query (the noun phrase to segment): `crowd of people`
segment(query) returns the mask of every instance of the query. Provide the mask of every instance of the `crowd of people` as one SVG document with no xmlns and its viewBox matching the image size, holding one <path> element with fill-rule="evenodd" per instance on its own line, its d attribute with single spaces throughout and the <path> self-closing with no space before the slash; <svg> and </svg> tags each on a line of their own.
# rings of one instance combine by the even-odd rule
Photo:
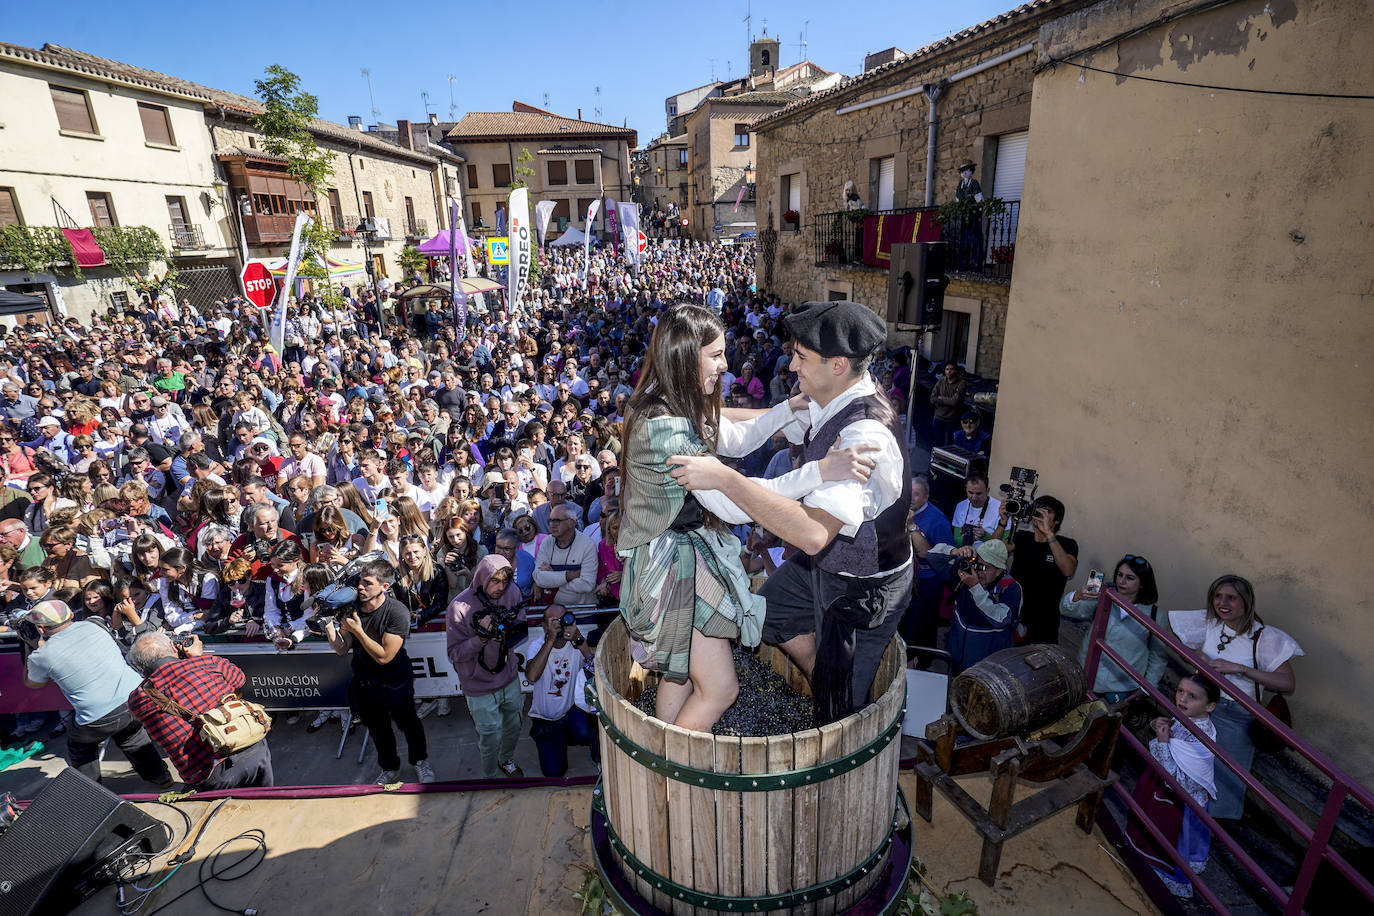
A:
<svg viewBox="0 0 1374 916">
<path fill-rule="evenodd" d="M 1091 618 L 1103 577 L 1077 588 L 1079 545 L 1062 531 L 1066 505 L 1042 494 L 1019 519 L 976 469 L 951 514 L 932 503 L 930 482 L 911 468 L 902 421 L 915 367 L 908 352 L 884 350 L 885 327 L 829 302 L 797 308 L 755 291 L 753 249 L 673 239 L 652 242 L 640 266 L 598 250 L 584 276 L 580 250 L 541 252 L 536 287 L 516 312 L 474 299 L 461 335 L 444 303 L 358 289 L 330 308 L 308 294 L 289 307 L 282 353 L 270 347 L 244 302 L 145 301 L 84 323 L 24 324 L 0 336 L 0 583 L 5 628 L 26 635 L 29 686 L 58 683 L 74 712 L 9 715 L 0 724 L 12 737 L 67 731 L 70 763 L 98 776 L 100 746 L 113 738 L 145 780 L 168 785 L 167 756 L 188 786 L 272 784 L 268 743 L 224 759 L 208 755 L 185 720 L 146 700 L 146 685 L 193 711 L 242 685 L 242 671 L 204 650 L 201 635 L 268 641 L 288 653 L 313 635 L 352 660 L 349 712 L 310 711 L 307 729 L 368 727 L 384 785 L 402 774 L 396 727 L 418 780 L 434 780 L 422 719 L 450 712 L 448 699 L 417 702 L 405 643 L 416 628 L 441 625 L 476 729 L 484 776 L 519 775 L 513 755 L 528 713 L 544 774 L 562 775 L 571 745 L 597 750 L 595 720 L 581 693 L 597 635 L 567 609 L 618 608 L 632 631 L 637 659 L 663 673 L 659 717 L 705 728 L 735 699 L 728 642 L 776 642 L 812 677 L 819 721 L 833 721 L 864 704 L 877 655 L 897 626 L 909 644 L 947 649 L 957 672 L 1016 642 L 1059 642 L 1060 620 Z M 1217 580 L 1202 611 L 1158 613 L 1155 571 L 1144 557 L 1124 555 L 1106 583 L 1202 652 L 1242 691 L 1292 691 L 1296 642 L 1256 616 L 1253 588 L 1238 576 Z M 932 384 L 932 442 L 986 457 L 990 441 L 953 363 Z M 1197 687 L 1179 709 L 1209 709 L 1220 745 L 1249 766 L 1248 716 L 1232 701 Z M 1157 684 L 1167 659 L 1160 643 L 1131 618 L 1112 616 L 1106 640 Z M 1244 785 L 1221 769 L 1211 785 L 1215 816 L 1239 817 Z M 1135 693 L 1135 683 L 1105 660 L 1094 690 L 1111 700 Z M 506 624 L 532 608 L 534 640 L 518 655 Z M 1192 734 L 1156 728 L 1165 744 Z M 527 712 L 520 681 L 534 689 Z"/>
</svg>

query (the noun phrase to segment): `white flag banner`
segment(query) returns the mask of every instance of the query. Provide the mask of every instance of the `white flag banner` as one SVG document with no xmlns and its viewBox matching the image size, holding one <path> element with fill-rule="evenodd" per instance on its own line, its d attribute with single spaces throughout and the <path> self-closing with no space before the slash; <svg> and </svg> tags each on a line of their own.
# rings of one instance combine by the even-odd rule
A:
<svg viewBox="0 0 1374 916">
<path fill-rule="evenodd" d="M 507 274 L 507 311 L 512 316 L 519 313 L 522 295 L 526 288 L 530 272 L 533 242 L 530 230 L 530 218 L 527 188 L 516 188 L 509 196 L 508 216 L 509 264 Z"/>
<path fill-rule="evenodd" d="M 472 253 L 472 246 L 468 244 L 468 236 L 464 219 L 460 216 L 458 223 L 459 243 L 462 246 L 465 258 L 467 277 L 477 277 L 478 273 Z M 486 313 L 483 293 L 473 293 L 471 299 L 472 308 L 479 314 Z M 457 327 L 456 331 L 460 342 L 466 335 L 466 327 Z M 451 269 L 457 270 L 456 265 L 451 265 Z"/>
<path fill-rule="evenodd" d="M 539 244 L 542 248 L 546 241 L 548 227 L 551 221 L 552 215 L 557 203 L 553 201 L 540 201 L 535 206 L 535 223 Z"/>
<path fill-rule="evenodd" d="M 285 321 L 287 301 L 292 293 L 303 252 L 302 237 L 305 230 L 313 221 L 307 212 L 299 210 L 293 231 L 285 278 L 277 299 L 269 332 L 269 341 L 280 358 L 284 350 Z"/>
<path fill-rule="evenodd" d="M 588 207 L 584 231 L 584 265 L 582 275 L 582 288 L 584 292 L 588 289 L 590 252 L 592 226 L 602 201 L 598 198 L 593 200 Z"/>
<path fill-rule="evenodd" d="M 637 275 L 640 265 L 642 256 L 639 249 L 639 208 L 637 203 L 631 202 L 620 202 L 618 206 L 619 221 L 624 238 L 625 253 L 629 261 L 633 264 Z"/>
<path fill-rule="evenodd" d="M 620 240 L 619 229 L 617 222 L 618 213 L 616 200 L 608 196 L 605 200 L 605 224 L 610 240 L 611 251 L 616 251 Z"/>
</svg>

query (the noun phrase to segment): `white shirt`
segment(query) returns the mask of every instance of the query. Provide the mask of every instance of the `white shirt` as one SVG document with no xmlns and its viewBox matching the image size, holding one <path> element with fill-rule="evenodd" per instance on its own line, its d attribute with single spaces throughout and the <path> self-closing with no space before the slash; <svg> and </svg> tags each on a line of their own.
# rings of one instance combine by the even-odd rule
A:
<svg viewBox="0 0 1374 916">
<path fill-rule="evenodd" d="M 529 715 L 533 718 L 555 721 L 566 715 L 574 704 L 576 696 L 574 689 L 578 682 L 577 674 L 582 669 L 583 657 L 582 651 L 567 641 L 562 648 L 554 647 L 550 649 L 543 672 L 532 684 L 532 701 Z M 530 640 L 524 652 L 531 658 L 542 648 L 545 641 L 545 632 L 542 627 L 535 629 L 532 625 Z"/>
<path fill-rule="evenodd" d="M 968 499 L 961 501 L 957 506 L 951 520 L 952 528 L 957 531 L 967 524 L 978 525 L 989 535 L 996 528 L 1000 515 L 1001 500 L 989 495 L 986 507 L 982 509 L 972 507 Z"/>
</svg>

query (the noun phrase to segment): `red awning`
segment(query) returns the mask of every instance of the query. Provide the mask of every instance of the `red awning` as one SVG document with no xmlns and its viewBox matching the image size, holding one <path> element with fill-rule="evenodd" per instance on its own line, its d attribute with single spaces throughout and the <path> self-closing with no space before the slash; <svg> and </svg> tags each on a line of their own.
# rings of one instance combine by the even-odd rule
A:
<svg viewBox="0 0 1374 916">
<path fill-rule="evenodd" d="M 92 230 L 88 229 L 72 229 L 62 228 L 62 232 L 71 245 L 75 254 L 77 264 L 82 267 L 94 267 L 106 264 L 105 254 L 95 241 Z"/>
</svg>

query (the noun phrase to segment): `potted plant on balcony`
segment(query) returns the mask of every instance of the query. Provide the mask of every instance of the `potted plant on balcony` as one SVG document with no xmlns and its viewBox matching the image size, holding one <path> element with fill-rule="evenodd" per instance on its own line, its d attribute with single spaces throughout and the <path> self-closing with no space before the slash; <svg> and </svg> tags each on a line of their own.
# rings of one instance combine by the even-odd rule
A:
<svg viewBox="0 0 1374 916">
<path fill-rule="evenodd" d="M 784 224 L 793 229 L 797 229 L 800 221 L 800 215 L 798 211 L 794 209 L 789 209 L 783 213 L 782 218 Z"/>
</svg>

